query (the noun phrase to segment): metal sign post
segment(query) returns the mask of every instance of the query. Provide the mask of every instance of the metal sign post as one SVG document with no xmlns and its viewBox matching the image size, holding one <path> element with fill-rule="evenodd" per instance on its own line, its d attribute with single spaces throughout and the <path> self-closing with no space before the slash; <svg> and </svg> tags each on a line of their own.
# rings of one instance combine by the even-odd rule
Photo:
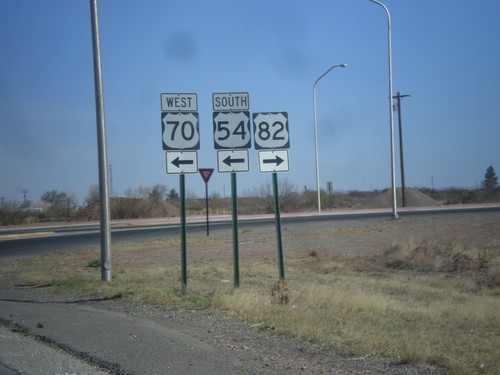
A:
<svg viewBox="0 0 500 375">
<path fill-rule="evenodd" d="M 218 165 L 218 171 L 222 173 L 231 173 L 232 211 L 233 233 L 233 253 L 234 287 L 239 288 L 239 253 L 238 230 L 237 187 L 237 177 L 236 172 L 243 172 L 249 170 L 248 149 L 251 145 L 250 117 L 249 108 L 249 95 L 245 92 L 235 92 L 233 93 L 216 93 L 212 94 L 213 110 L 214 147 L 217 151 Z"/>
<path fill-rule="evenodd" d="M 201 168 L 200 167 L 199 172 L 202 178 L 205 183 L 205 196 L 206 216 L 206 231 L 208 237 L 209 235 L 209 214 L 208 193 L 208 183 L 214 169 L 212 168 Z"/>
<path fill-rule="evenodd" d="M 259 170 L 261 173 L 272 172 L 273 191 L 274 199 L 276 230 L 277 250 L 279 274 L 280 281 L 285 279 L 284 262 L 282 238 L 280 210 L 279 191 L 277 177 L 277 172 L 289 172 L 288 150 L 290 143 L 288 125 L 288 114 L 284 112 L 276 113 L 253 113 L 254 137 L 255 147 L 259 152 Z"/>
<path fill-rule="evenodd" d="M 272 175 L 273 187 L 274 201 L 275 213 L 276 231 L 278 260 L 279 276 L 279 280 L 285 280 L 284 261 L 283 252 L 282 237 L 281 228 L 280 207 L 279 194 L 277 178 L 277 174 L 275 171 Z"/>
<path fill-rule="evenodd" d="M 191 93 L 163 93 L 160 95 L 161 109 L 162 141 L 163 150 L 166 150 L 166 172 L 170 174 L 179 174 L 180 204 L 181 248 L 181 286 L 182 294 L 187 293 L 187 258 L 186 223 L 185 178 L 185 173 L 198 173 L 198 168 L 197 151 L 192 150 L 199 150 L 200 144 L 198 107 L 197 98 L 197 94 Z"/>
<path fill-rule="evenodd" d="M 179 177 L 180 197 L 180 215 L 181 237 L 181 293 L 184 295 L 187 291 L 187 259 L 186 220 L 185 190 L 185 175 L 181 173 Z"/>
<path fill-rule="evenodd" d="M 233 270 L 234 288 L 238 288 L 240 284 L 239 275 L 239 251 L 238 228 L 238 216 L 237 193 L 237 183 L 236 174 L 234 171 L 231 175 L 231 181 L 232 203 L 232 223 L 233 245 Z"/>
</svg>

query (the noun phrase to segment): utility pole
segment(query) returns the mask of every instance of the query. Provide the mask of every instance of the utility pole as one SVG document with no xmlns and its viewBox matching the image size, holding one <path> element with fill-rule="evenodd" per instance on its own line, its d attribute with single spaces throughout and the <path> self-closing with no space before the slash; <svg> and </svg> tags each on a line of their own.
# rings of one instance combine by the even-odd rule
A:
<svg viewBox="0 0 500 375">
<path fill-rule="evenodd" d="M 25 189 L 22 189 L 21 191 L 23 194 L 23 205 L 26 206 L 27 204 L 27 194 L 29 190 Z"/>
<path fill-rule="evenodd" d="M 402 127 L 401 104 L 401 99 L 405 97 L 411 97 L 411 95 L 401 95 L 400 92 L 397 92 L 397 95 L 392 97 L 398 100 L 396 105 L 395 103 L 393 110 L 398 112 L 399 132 L 400 154 L 401 175 L 402 187 L 402 206 L 404 207 L 406 206 L 405 193 L 405 185 L 404 162 L 403 142 Z"/>
</svg>

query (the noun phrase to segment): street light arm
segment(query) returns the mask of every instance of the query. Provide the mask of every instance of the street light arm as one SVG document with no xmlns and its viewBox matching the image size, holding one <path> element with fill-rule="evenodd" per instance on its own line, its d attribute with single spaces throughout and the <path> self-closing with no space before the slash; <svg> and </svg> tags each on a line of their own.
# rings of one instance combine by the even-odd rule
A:
<svg viewBox="0 0 500 375">
<path fill-rule="evenodd" d="M 368 0 L 383 7 L 387 16 L 388 24 L 388 54 L 389 76 L 389 108 L 390 122 L 391 144 L 391 171 L 393 203 L 393 212 L 394 218 L 398 218 L 397 209 L 396 179 L 395 176 L 394 137 L 393 114 L 393 103 L 392 80 L 392 46 L 391 23 L 391 18 L 390 13 L 388 9 L 384 4 L 377 0 Z"/>
<path fill-rule="evenodd" d="M 324 73 L 314 82 L 313 89 L 313 100 L 314 122 L 314 133 L 315 153 L 316 175 L 317 200 L 318 207 L 318 211 L 321 212 L 320 190 L 319 169 L 318 141 L 317 127 L 316 112 L 316 86 L 319 80 L 327 74 L 333 69 L 337 67 L 347 67 L 347 64 L 336 64 L 331 67 Z"/>
<path fill-rule="evenodd" d="M 341 68 L 347 67 L 347 64 L 338 64 L 331 67 L 318 78 L 316 80 L 314 83 L 313 88 L 317 85 L 318 81 L 328 74 L 330 71 L 337 67 L 343 67 Z"/>
<path fill-rule="evenodd" d="M 390 18 L 390 14 L 388 9 L 384 4 L 377 0 L 368 0 L 379 5 L 383 7 L 387 15 L 389 22 L 389 28 L 390 26 L 391 21 Z"/>
</svg>

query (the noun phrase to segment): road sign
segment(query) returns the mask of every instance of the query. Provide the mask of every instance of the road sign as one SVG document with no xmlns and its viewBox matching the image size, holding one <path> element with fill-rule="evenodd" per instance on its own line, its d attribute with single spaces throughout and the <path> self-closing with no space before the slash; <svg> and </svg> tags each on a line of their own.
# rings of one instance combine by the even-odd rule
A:
<svg viewBox="0 0 500 375">
<path fill-rule="evenodd" d="M 249 148 L 251 145 L 250 113 L 245 111 L 246 112 L 213 112 L 214 145 L 215 149 L 230 149 Z"/>
<path fill-rule="evenodd" d="M 162 112 L 161 118 L 162 120 L 162 128 L 163 150 L 198 150 L 200 146 L 199 126 L 198 113 L 196 112 Z"/>
<path fill-rule="evenodd" d="M 161 111 L 174 112 L 196 112 L 198 109 L 197 98 L 197 94 L 193 93 L 163 93 L 160 95 L 161 101 Z"/>
<path fill-rule="evenodd" d="M 214 170 L 213 168 L 199 168 L 199 172 L 205 184 L 208 184 L 210 178 Z"/>
<path fill-rule="evenodd" d="M 258 152 L 259 162 L 259 170 L 261 173 L 272 172 L 289 172 L 289 163 L 288 150 L 266 150 Z"/>
<path fill-rule="evenodd" d="M 249 163 L 248 150 L 242 149 L 244 150 L 221 150 L 217 151 L 218 165 L 218 171 L 222 173 L 227 172 L 245 172 L 249 171 Z"/>
<path fill-rule="evenodd" d="M 167 173 L 171 174 L 198 173 L 198 159 L 196 151 L 170 151 L 166 153 L 166 157 Z"/>
<path fill-rule="evenodd" d="M 213 111 L 226 111 L 230 112 L 241 111 L 245 111 L 249 110 L 249 94 L 245 92 L 238 92 L 234 93 L 213 93 L 212 100 L 213 98 Z"/>
<path fill-rule="evenodd" d="M 290 145 L 289 139 L 288 120 L 288 116 L 286 112 L 280 112 L 276 113 L 253 113 L 254 135 L 255 149 L 288 149 Z"/>
</svg>

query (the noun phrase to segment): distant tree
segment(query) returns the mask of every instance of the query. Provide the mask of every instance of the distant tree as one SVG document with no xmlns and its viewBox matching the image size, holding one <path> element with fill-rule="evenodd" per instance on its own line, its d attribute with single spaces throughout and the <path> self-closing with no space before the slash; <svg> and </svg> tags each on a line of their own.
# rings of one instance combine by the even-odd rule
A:
<svg viewBox="0 0 500 375">
<path fill-rule="evenodd" d="M 274 195 L 273 186 L 268 182 L 257 187 L 253 187 L 246 195 L 255 200 L 253 206 L 257 212 L 271 213 L 275 212 L 274 201 Z M 293 210 L 297 210 L 300 203 L 300 196 L 296 191 L 295 185 L 289 182 L 287 178 L 283 180 L 279 181 L 278 185 L 280 205 L 280 210 L 284 212 L 292 212 Z"/>
<path fill-rule="evenodd" d="M 149 199 L 155 202 L 159 202 L 164 200 L 166 196 L 167 186 L 166 186 L 162 184 L 156 184 L 150 188 L 149 197 Z"/>
<path fill-rule="evenodd" d="M 498 179 L 494 170 L 493 166 L 489 166 L 486 171 L 485 176 L 485 177 L 482 183 L 482 187 L 486 189 L 491 190 L 495 189 L 498 185 Z"/>
<path fill-rule="evenodd" d="M 4 197 L 0 197 L 0 225 L 7 225 L 14 224 L 18 225 L 23 223 L 25 218 L 28 213 L 22 206 L 22 205 L 17 202 L 13 201 L 7 201 Z"/>
<path fill-rule="evenodd" d="M 137 188 L 137 198 L 147 200 L 151 197 L 150 196 L 151 189 L 145 186 L 141 185 Z"/>
<path fill-rule="evenodd" d="M 142 185 L 134 189 L 132 188 L 127 188 L 124 193 L 125 197 L 129 198 L 142 199 L 146 200 L 150 198 L 149 197 L 150 192 L 148 188 Z"/>
<path fill-rule="evenodd" d="M 41 197 L 41 201 L 47 205 L 47 209 L 45 212 L 49 219 L 59 219 L 65 217 L 69 217 L 72 210 L 74 210 L 77 205 L 77 201 L 75 195 L 70 195 L 65 192 L 55 190 L 51 190 L 43 193 Z"/>
<path fill-rule="evenodd" d="M 171 189 L 168 194 L 167 197 L 168 200 L 170 201 L 174 201 L 179 200 L 179 195 L 175 189 Z"/>
<path fill-rule="evenodd" d="M 209 199 L 214 200 L 222 199 L 222 195 L 217 191 L 214 191 L 210 193 L 209 198 Z"/>
<path fill-rule="evenodd" d="M 47 204 L 50 208 L 54 208 L 62 206 L 67 204 L 68 194 L 64 192 L 62 192 L 55 190 L 51 190 L 43 193 L 41 197 L 41 201 Z"/>
<path fill-rule="evenodd" d="M 90 186 L 87 197 L 85 199 L 86 204 L 89 206 L 90 206 L 98 202 L 100 193 L 99 190 L 99 186 L 98 184 L 94 184 Z"/>
</svg>

